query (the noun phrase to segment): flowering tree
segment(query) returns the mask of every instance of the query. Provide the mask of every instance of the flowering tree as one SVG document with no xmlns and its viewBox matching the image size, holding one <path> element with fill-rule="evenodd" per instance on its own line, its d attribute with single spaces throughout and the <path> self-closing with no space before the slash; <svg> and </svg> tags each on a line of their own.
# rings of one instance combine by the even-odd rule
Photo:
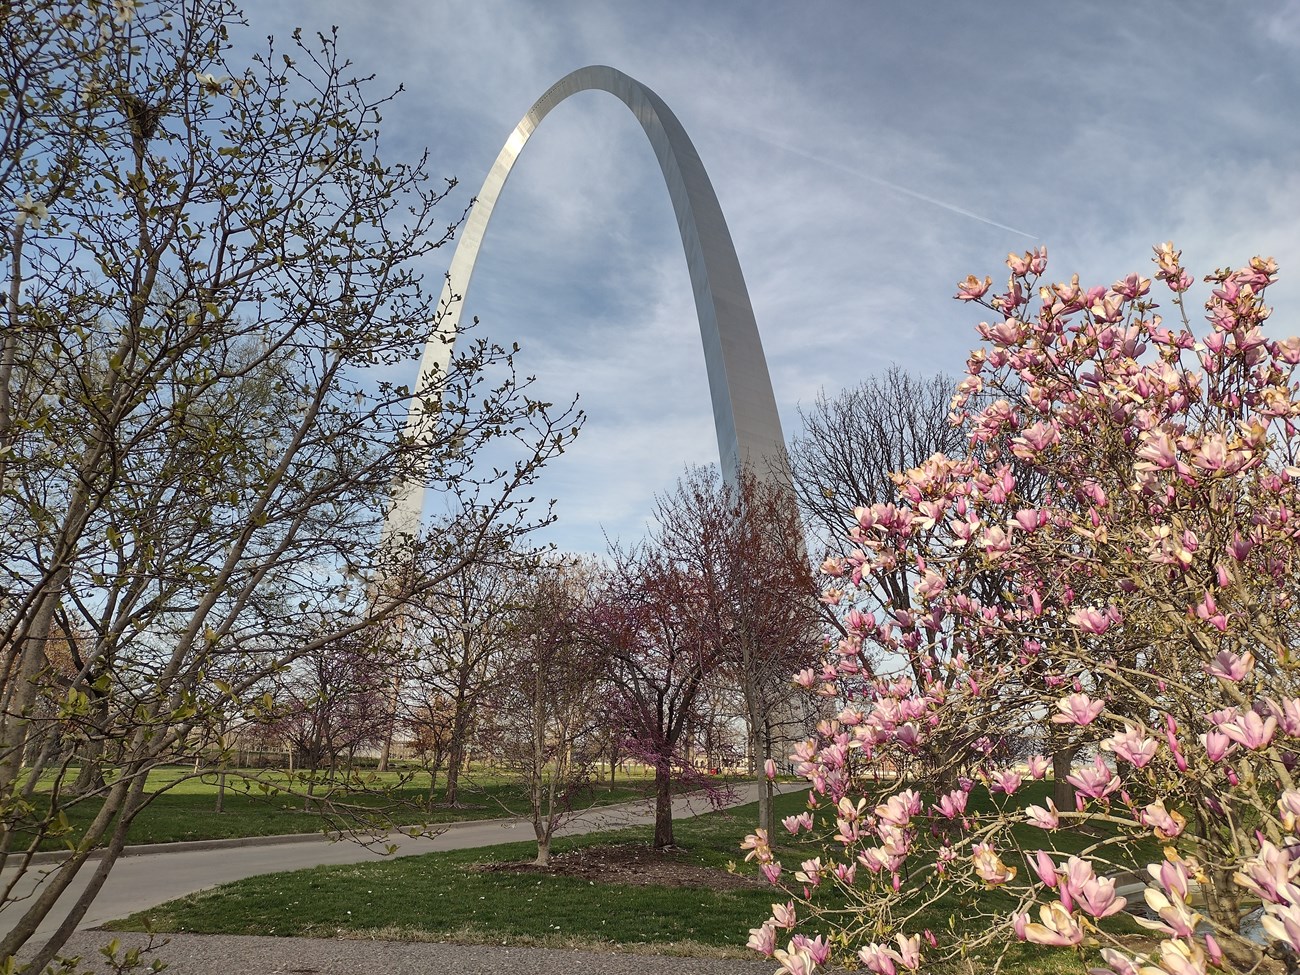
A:
<svg viewBox="0 0 1300 975">
<path fill-rule="evenodd" d="M 672 807 L 673 791 L 683 785 L 712 787 L 713 783 L 697 771 L 688 758 L 692 729 L 698 726 L 705 687 L 722 663 L 722 654 L 707 623 L 708 605 L 702 581 L 649 542 L 630 555 L 615 553 L 615 564 L 601 582 L 585 628 L 589 639 L 605 650 L 611 659 L 612 689 L 607 718 L 625 730 L 624 750 L 630 757 L 654 767 L 655 819 L 653 846 L 657 850 L 674 846 Z"/>
<path fill-rule="evenodd" d="M 1092 972 L 1125 975 L 1261 969 L 1300 952 L 1300 794 L 1292 777 L 1300 726 L 1296 663 L 1300 396 L 1294 383 L 1300 339 L 1272 340 L 1262 332 L 1278 267 L 1270 258 L 1209 275 L 1208 331 L 1195 335 L 1184 302 L 1193 281 L 1171 243 L 1156 248 L 1157 281 L 1171 295 L 1178 322 L 1164 324 L 1148 279 L 1134 273 L 1108 287 L 1084 288 L 1078 280 L 1041 286 L 1046 250 L 1010 257 L 1008 291 L 992 294 L 990 279 L 967 278 L 956 297 L 992 310 L 954 401 L 954 421 L 968 436 L 969 450 L 956 458 L 940 454 L 897 476 L 895 498 L 854 511 L 856 551 L 826 566 L 850 630 L 821 671 L 800 675 L 804 686 L 842 707 L 796 755 L 812 785 L 809 811 L 784 825 L 820 839 L 819 854 L 784 872 L 772 836 L 756 832 L 745 844 L 771 880 L 788 882 L 793 896 L 753 933 L 751 944 L 782 962 L 782 972 L 805 975 L 838 948 L 887 975 L 961 957 L 970 970 L 986 970 L 998 945 L 1016 941 L 1101 953 Z M 1018 794 L 1050 767 L 1039 754 L 1017 763 L 999 753 L 990 737 L 969 738 L 972 725 L 1033 738 L 1044 723 L 1071 733 L 1087 760 L 1066 773 L 1077 794 L 1072 806 L 1026 804 Z M 966 740 L 973 778 L 931 795 L 902 780 L 876 786 L 859 774 L 866 761 L 883 754 L 907 757 L 937 738 Z M 872 613 L 850 607 L 857 588 L 902 563 L 914 573 L 910 608 Z M 1124 874 L 1145 880 L 1143 925 L 1159 938 L 1155 949 L 1133 946 L 1106 920 L 1128 906 L 1116 884 Z M 1242 913 L 1258 905 L 1268 950 L 1243 934 Z M 809 929 L 779 948 L 776 931 L 806 925 Z M 992 811 L 976 813 L 975 791 L 990 798 Z M 952 933 L 945 916 L 959 913 L 965 922 Z"/>
<path fill-rule="evenodd" d="M 704 627 L 706 640 L 719 651 L 713 683 L 736 691 L 746 730 L 750 772 L 758 775 L 769 761 L 784 759 L 797 735 L 801 737 L 812 724 L 796 708 L 804 702 L 792 699 L 789 674 L 813 664 L 821 645 L 817 593 L 805 550 L 800 515 L 785 490 L 744 470 L 734 487 L 722 483 L 715 468 L 695 468 L 679 481 L 675 491 L 657 500 L 655 542 L 658 549 L 698 581 L 697 625 Z M 772 829 L 772 780 L 764 777 L 759 797 L 759 825 Z"/>
<path fill-rule="evenodd" d="M 299 767 L 315 772 L 325 767 L 332 781 L 341 755 L 351 758 L 357 749 L 379 744 L 384 730 L 383 694 L 385 689 L 383 660 L 375 658 L 366 647 L 344 644 L 318 648 L 294 661 L 285 671 L 272 677 L 278 714 L 273 726 L 294 750 Z"/>
</svg>

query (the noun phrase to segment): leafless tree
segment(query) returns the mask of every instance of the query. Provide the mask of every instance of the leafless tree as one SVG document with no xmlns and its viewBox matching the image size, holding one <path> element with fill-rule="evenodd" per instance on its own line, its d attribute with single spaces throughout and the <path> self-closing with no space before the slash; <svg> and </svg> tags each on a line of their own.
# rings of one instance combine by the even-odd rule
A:
<svg viewBox="0 0 1300 975">
<path fill-rule="evenodd" d="M 547 558 L 517 582 L 515 604 L 501 637 L 506 647 L 503 672 L 492 694 L 487 720 L 493 728 L 493 752 L 502 768 L 515 774 L 526 787 L 538 849 L 536 865 L 547 866 L 554 832 L 575 809 L 575 799 L 590 782 L 600 754 L 595 735 L 606 713 L 602 703 L 609 693 L 609 659 L 603 644 L 583 638 L 582 621 L 589 609 L 596 569 L 592 563 L 573 558 Z"/>
</svg>

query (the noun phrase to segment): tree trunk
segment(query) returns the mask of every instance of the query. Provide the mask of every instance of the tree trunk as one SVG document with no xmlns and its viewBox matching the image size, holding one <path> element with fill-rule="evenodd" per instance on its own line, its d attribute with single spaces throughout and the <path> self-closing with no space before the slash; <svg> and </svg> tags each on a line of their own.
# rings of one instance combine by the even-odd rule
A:
<svg viewBox="0 0 1300 975">
<path fill-rule="evenodd" d="M 750 773 L 756 775 L 759 783 L 758 814 L 758 827 L 767 831 L 768 837 L 775 837 L 775 824 L 773 802 L 773 783 L 766 778 L 764 765 L 768 750 L 765 746 L 763 723 L 751 722 L 749 748 L 751 756 Z"/>
<path fill-rule="evenodd" d="M 458 801 L 457 794 L 459 773 L 463 758 L 463 750 L 457 741 L 453 741 L 449 754 L 446 779 L 446 787 L 444 795 L 444 803 L 449 806 L 455 807 Z"/>
<path fill-rule="evenodd" d="M 398 671 L 394 676 L 389 699 L 387 703 L 388 711 L 384 736 L 376 769 L 377 772 L 388 772 L 392 746 L 396 730 L 396 718 L 401 689 L 401 675 Z M 397 621 L 399 639 L 402 627 L 402 618 L 399 614 Z"/>
<path fill-rule="evenodd" d="M 546 834 L 544 830 L 537 829 L 537 855 L 533 865 L 540 867 L 545 867 L 549 866 L 549 860 L 551 841 L 550 835 Z"/>
<path fill-rule="evenodd" d="M 1075 807 L 1075 789 L 1066 779 L 1071 773 L 1073 761 L 1080 748 L 1078 744 L 1060 743 L 1052 752 L 1053 777 L 1053 800 L 1059 810 L 1073 811 Z"/>
<path fill-rule="evenodd" d="M 656 799 L 655 806 L 655 825 L 653 846 L 656 851 L 675 846 L 673 831 L 671 770 L 666 764 L 661 764 L 656 767 L 655 776 Z"/>
</svg>

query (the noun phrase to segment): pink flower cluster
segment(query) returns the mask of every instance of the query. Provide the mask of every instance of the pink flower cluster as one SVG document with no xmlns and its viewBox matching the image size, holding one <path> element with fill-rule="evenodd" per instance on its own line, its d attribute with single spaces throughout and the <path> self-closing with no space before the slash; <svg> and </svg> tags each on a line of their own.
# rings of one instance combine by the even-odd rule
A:
<svg viewBox="0 0 1300 975">
<path fill-rule="evenodd" d="M 1300 793 L 1291 772 L 1300 761 L 1300 670 L 1293 656 L 1300 620 L 1294 574 L 1300 562 L 1300 340 L 1268 338 L 1265 294 L 1278 275 L 1271 258 L 1208 276 L 1207 333 L 1194 335 L 1184 305 L 1194 282 L 1171 243 L 1155 248 L 1155 279 L 1171 297 L 1182 324 L 1164 325 L 1150 279 L 1133 273 L 1104 288 L 1044 281 L 1046 250 L 1009 256 L 1006 292 L 973 274 L 958 286 L 958 299 L 992 310 L 953 402 L 952 420 L 969 435 L 965 456 L 937 455 L 896 476 L 893 500 L 854 509 L 849 553 L 826 560 L 827 595 L 844 628 L 823 667 L 801 673 L 797 682 L 838 710 L 792 756 L 810 786 L 808 812 L 785 822 L 790 835 L 826 837 L 820 854 L 793 871 L 789 920 L 831 926 L 827 941 L 794 941 L 778 956 L 773 935 L 787 915 L 774 912 L 756 946 L 798 975 L 826 962 L 825 944 L 855 944 L 857 960 L 877 974 L 918 969 L 922 939 L 936 961 L 1009 936 L 1041 946 L 1071 948 L 1092 937 L 1104 943 L 1102 974 L 1205 973 L 1208 967 L 1258 962 L 1260 949 L 1241 934 L 1236 906 L 1241 895 L 1261 901 L 1266 935 L 1300 953 Z M 1019 899 L 1021 907 L 949 939 L 905 930 L 925 892 L 945 887 L 970 894 L 996 886 Z M 1163 843 L 1163 859 L 1146 867 L 1145 925 L 1163 940 L 1150 954 L 1133 954 L 1099 922 L 1128 907 L 1115 878 L 1142 865 L 1124 861 L 1125 841 L 1145 836 Z M 1026 823 L 1040 829 L 1043 845 L 1085 823 L 1098 838 L 1086 855 L 1022 849 L 1011 827 Z M 1070 788 L 1072 804 L 1022 798 L 1052 764 L 1026 745 L 1066 755 L 1055 789 Z M 745 845 L 773 882 L 784 882 L 776 849 L 758 832 Z M 846 892 L 859 914 L 818 908 L 828 886 Z M 892 943 L 872 936 L 895 925 Z M 1192 909 L 1199 890 L 1208 907 Z"/>
</svg>

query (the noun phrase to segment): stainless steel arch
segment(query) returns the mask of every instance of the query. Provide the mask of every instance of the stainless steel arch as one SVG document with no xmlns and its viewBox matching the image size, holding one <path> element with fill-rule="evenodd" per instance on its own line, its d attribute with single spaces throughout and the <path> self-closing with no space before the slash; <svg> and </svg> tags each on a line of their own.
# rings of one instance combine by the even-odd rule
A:
<svg viewBox="0 0 1300 975">
<path fill-rule="evenodd" d="M 596 89 L 614 94 L 631 110 L 643 128 L 655 152 L 673 204 L 688 265 L 703 344 L 723 476 L 734 485 L 743 466 L 785 479 L 784 441 L 767 366 L 746 285 L 718 200 L 697 152 L 678 119 L 653 91 L 620 71 L 607 66 L 589 66 L 574 71 L 557 82 L 537 100 L 507 140 L 480 189 L 457 244 L 439 305 L 444 313 L 438 332 L 430 337 L 422 354 L 419 389 L 425 389 L 446 371 L 478 252 L 500 193 L 522 149 L 543 118 L 560 103 L 577 92 Z M 423 497 L 422 486 L 411 481 L 396 485 L 385 535 L 414 533 L 418 526 Z M 408 437 L 419 437 L 432 418 L 425 415 L 422 398 L 414 396 L 405 431 Z"/>
</svg>

